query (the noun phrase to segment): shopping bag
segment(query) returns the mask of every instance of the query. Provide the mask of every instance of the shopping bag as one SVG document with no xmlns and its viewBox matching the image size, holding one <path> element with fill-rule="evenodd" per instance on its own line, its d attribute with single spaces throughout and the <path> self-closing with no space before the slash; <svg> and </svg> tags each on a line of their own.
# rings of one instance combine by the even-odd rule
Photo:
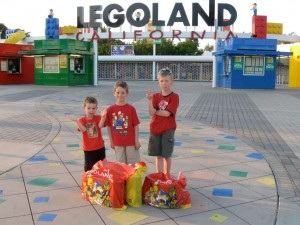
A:
<svg viewBox="0 0 300 225">
<path fill-rule="evenodd" d="M 144 174 L 147 170 L 147 168 L 146 163 L 142 162 L 138 162 L 138 163 L 130 166 L 133 166 L 135 168 L 135 172 L 126 180 L 125 192 L 125 196 L 127 204 L 133 207 L 140 207 L 142 204 L 142 192 L 143 178 Z"/>
<path fill-rule="evenodd" d="M 179 173 L 177 180 L 169 174 L 165 174 L 161 172 L 147 175 L 145 178 L 142 189 L 142 197 L 144 202 L 149 205 L 161 208 L 169 208 L 171 209 L 176 208 L 180 208 L 185 209 L 191 207 L 191 203 L 190 194 L 185 188 L 186 184 L 186 180 L 185 176 L 181 173 Z"/>
<path fill-rule="evenodd" d="M 115 162 L 99 161 L 93 167 L 90 171 L 83 173 L 82 178 L 82 197 L 90 202 L 109 207 L 122 210 L 127 208 L 125 201 L 125 183 L 126 179 L 134 173 L 135 169 L 124 163 Z"/>
</svg>

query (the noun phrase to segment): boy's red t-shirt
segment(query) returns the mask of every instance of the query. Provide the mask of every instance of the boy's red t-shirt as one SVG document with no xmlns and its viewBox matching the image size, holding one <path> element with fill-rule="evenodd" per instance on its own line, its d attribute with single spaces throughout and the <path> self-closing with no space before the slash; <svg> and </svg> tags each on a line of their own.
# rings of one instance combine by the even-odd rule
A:
<svg viewBox="0 0 300 225">
<path fill-rule="evenodd" d="M 160 93 L 155 93 L 153 96 L 152 102 L 153 106 L 156 110 L 166 110 L 170 112 L 172 114 L 168 117 L 166 117 L 155 115 L 153 116 L 150 125 L 150 132 L 155 135 L 159 135 L 168 131 L 172 129 L 176 130 L 176 115 L 177 109 L 179 105 L 179 95 L 173 92 L 167 96 L 164 96 Z"/>
<path fill-rule="evenodd" d="M 121 106 L 115 104 L 110 106 L 107 110 L 106 122 L 106 126 L 109 126 L 111 129 L 112 141 L 113 139 L 114 146 L 135 146 L 135 126 L 136 126 L 140 123 L 136 110 L 132 105 L 128 104 Z"/>
<path fill-rule="evenodd" d="M 84 152 L 85 151 L 91 151 L 100 149 L 104 147 L 104 141 L 102 135 L 100 127 L 99 129 L 99 125 L 101 118 L 101 116 L 99 115 L 94 115 L 92 119 L 90 120 L 88 120 L 85 116 L 80 118 L 79 121 L 82 125 L 86 127 L 87 131 L 85 132 L 83 132 L 83 138 L 82 143 Z"/>
</svg>

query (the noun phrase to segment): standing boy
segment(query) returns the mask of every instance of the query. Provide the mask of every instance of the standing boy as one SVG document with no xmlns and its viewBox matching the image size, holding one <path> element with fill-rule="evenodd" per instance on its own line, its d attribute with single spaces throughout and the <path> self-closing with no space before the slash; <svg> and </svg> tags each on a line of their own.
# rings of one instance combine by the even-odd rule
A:
<svg viewBox="0 0 300 225">
<path fill-rule="evenodd" d="M 162 92 L 153 94 L 152 95 L 151 90 L 148 90 L 146 95 L 148 100 L 148 109 L 149 113 L 152 117 L 150 125 L 150 135 L 148 149 L 148 155 L 152 156 L 156 156 L 156 168 L 157 172 L 163 172 L 169 175 L 171 167 L 171 156 L 173 152 L 174 146 L 174 135 L 176 128 L 176 115 L 177 109 L 179 105 L 179 95 L 173 92 L 170 87 L 174 84 L 172 73 L 169 68 L 164 68 L 159 71 L 157 75 L 158 84 Z"/>
<path fill-rule="evenodd" d="M 103 136 L 102 138 L 101 128 L 104 127 L 105 119 L 106 115 L 103 111 L 101 115 L 95 115 L 98 108 L 98 101 L 93 97 L 89 96 L 85 98 L 83 107 L 86 115 L 80 118 L 76 118 L 68 115 L 68 118 L 76 123 L 78 127 L 78 130 L 82 132 L 82 145 L 84 153 L 85 162 L 84 163 L 84 170 L 85 172 L 92 169 L 93 165 L 100 160 L 104 160 L 106 157 Z"/>
<path fill-rule="evenodd" d="M 139 141 L 139 124 L 140 122 L 135 108 L 131 105 L 126 102 L 127 97 L 129 92 L 127 83 L 123 81 L 117 81 L 114 87 L 114 96 L 116 99 L 116 103 L 110 106 L 107 110 L 107 115 L 106 124 L 110 141 L 111 148 L 115 150 L 116 160 L 123 163 L 130 164 L 134 164 L 140 161 L 139 149 L 141 145 Z"/>
</svg>

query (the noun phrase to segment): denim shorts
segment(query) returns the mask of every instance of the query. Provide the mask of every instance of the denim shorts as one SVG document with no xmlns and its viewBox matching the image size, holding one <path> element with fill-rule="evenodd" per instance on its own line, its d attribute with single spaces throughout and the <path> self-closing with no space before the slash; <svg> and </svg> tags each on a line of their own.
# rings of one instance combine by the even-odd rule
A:
<svg viewBox="0 0 300 225">
<path fill-rule="evenodd" d="M 172 129 L 160 135 L 153 135 L 151 132 L 150 135 L 148 147 L 148 155 L 151 156 L 160 156 L 166 158 L 170 158 L 172 155 L 174 148 L 174 142 L 175 144 L 174 136 L 175 130 Z"/>
</svg>

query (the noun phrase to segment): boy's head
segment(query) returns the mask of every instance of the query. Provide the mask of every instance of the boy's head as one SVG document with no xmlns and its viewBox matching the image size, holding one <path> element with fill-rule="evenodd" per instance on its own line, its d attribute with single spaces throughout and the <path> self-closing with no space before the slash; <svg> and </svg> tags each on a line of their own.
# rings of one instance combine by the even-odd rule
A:
<svg viewBox="0 0 300 225">
<path fill-rule="evenodd" d="M 87 96 L 84 101 L 84 106 L 83 104 L 84 108 L 87 104 L 93 104 L 98 105 L 98 103 L 97 99 L 91 96 Z"/>
<path fill-rule="evenodd" d="M 118 105 L 122 105 L 126 104 L 126 99 L 128 95 L 128 87 L 127 82 L 119 80 L 121 81 L 117 81 L 114 87 L 114 96 L 116 99 L 116 104 Z"/>
<path fill-rule="evenodd" d="M 120 87 L 123 88 L 126 92 L 127 94 L 128 92 L 128 86 L 126 82 L 121 80 L 117 81 L 114 87 L 114 94 L 119 86 Z"/>
<path fill-rule="evenodd" d="M 172 72 L 168 67 L 164 67 L 166 68 L 162 68 L 161 71 L 160 69 L 157 75 L 157 77 L 158 81 L 161 77 L 170 77 L 171 80 L 173 80 L 173 77 Z"/>
<path fill-rule="evenodd" d="M 88 118 L 92 118 L 95 114 L 98 108 L 98 100 L 97 102 L 96 98 L 89 96 L 87 96 L 84 101 L 83 105 L 85 113 Z"/>
<path fill-rule="evenodd" d="M 164 94 L 167 94 L 171 92 L 171 87 L 173 84 L 174 83 L 172 73 L 170 69 L 166 67 L 166 68 L 161 69 L 158 73 L 157 76 L 158 83 L 160 87 Z"/>
</svg>

